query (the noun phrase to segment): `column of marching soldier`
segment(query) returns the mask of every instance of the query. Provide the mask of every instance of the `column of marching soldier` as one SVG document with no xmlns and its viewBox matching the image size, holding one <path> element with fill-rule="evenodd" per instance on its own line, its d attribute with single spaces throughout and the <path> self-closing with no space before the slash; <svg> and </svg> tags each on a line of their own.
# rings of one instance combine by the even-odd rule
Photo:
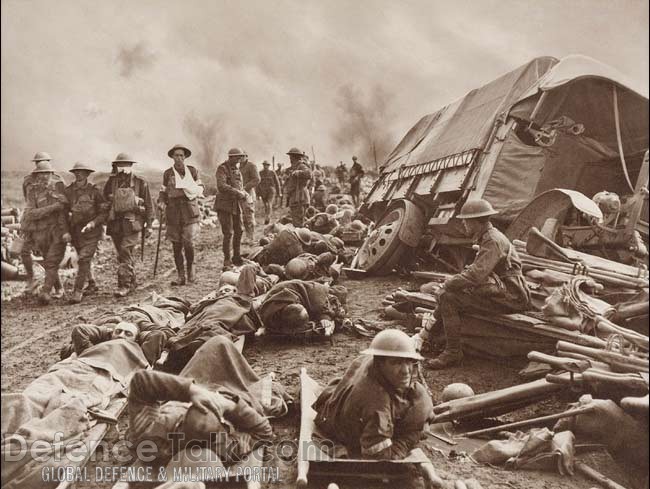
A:
<svg viewBox="0 0 650 489">
<path fill-rule="evenodd" d="M 62 178 L 54 172 L 49 153 L 37 152 L 33 159 L 35 167 L 23 180 L 23 194 L 26 204 L 21 220 L 21 236 L 23 240 L 21 255 L 28 279 L 28 291 L 35 294 L 40 304 L 47 304 L 63 295 L 58 269 L 69 242 L 76 249 L 78 256 L 78 269 L 70 302 L 79 304 L 84 296 L 98 291 L 91 264 L 103 234 L 103 225 L 114 244 L 118 263 L 116 296 L 125 297 L 137 286 L 135 270 L 135 247 L 149 236 L 157 208 L 166 224 L 166 238 L 171 241 L 178 277 L 172 281 L 172 286 L 195 282 L 194 247 L 200 220 L 199 198 L 203 195 L 203 184 L 195 167 L 184 162 L 192 153 L 184 145 L 176 145 L 167 152 L 174 164 L 163 173 L 163 180 L 156 205 L 153 199 L 147 181 L 131 171 L 137 160 L 122 152 L 112 161 L 112 171 L 102 190 L 88 180 L 94 169 L 85 163 L 76 163 L 70 170 L 76 180 L 66 187 Z M 244 230 L 249 244 L 253 245 L 255 192 L 258 187 L 265 204 L 265 222 L 270 218 L 268 195 L 286 197 L 294 226 L 302 228 L 310 198 L 309 185 L 312 175 L 306 154 L 295 147 L 287 151 L 291 165 L 283 171 L 282 180 L 276 177 L 265 161 L 262 178 L 244 150 L 234 148 L 229 151 L 227 160 L 218 165 L 216 172 L 217 193 L 214 205 L 221 226 L 223 238 L 224 270 L 242 264 L 241 241 Z M 41 288 L 37 289 L 34 273 L 32 252 L 38 252 L 43 258 L 45 278 Z M 273 192 L 264 191 L 266 183 L 275 187 Z"/>
</svg>

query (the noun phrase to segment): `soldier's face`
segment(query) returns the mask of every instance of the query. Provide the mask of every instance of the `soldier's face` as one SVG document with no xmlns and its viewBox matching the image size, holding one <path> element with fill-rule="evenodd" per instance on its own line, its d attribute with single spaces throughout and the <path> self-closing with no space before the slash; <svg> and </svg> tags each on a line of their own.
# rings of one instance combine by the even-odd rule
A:
<svg viewBox="0 0 650 489">
<path fill-rule="evenodd" d="M 379 368 L 386 379 L 396 390 L 404 390 L 411 386 L 416 361 L 411 359 L 390 357 L 384 357 L 379 363 Z"/>
<path fill-rule="evenodd" d="M 87 180 L 90 173 L 91 172 L 80 170 L 78 170 L 73 173 L 75 177 L 75 182 L 80 183 L 85 183 Z"/>
<path fill-rule="evenodd" d="M 51 172 L 43 172 L 37 174 L 37 182 L 45 185 L 49 183 L 51 178 L 52 174 Z"/>
<path fill-rule="evenodd" d="M 470 236 L 474 236 L 475 235 L 480 231 L 482 227 L 481 222 L 475 219 L 464 219 L 463 221 L 463 225 L 467 234 Z"/>
<path fill-rule="evenodd" d="M 130 340 L 135 341 L 138 334 L 138 328 L 134 324 L 128 323 L 119 323 L 113 331 L 112 336 L 113 339 L 126 339 Z"/>
<path fill-rule="evenodd" d="M 179 166 L 183 165 L 185 158 L 186 158 L 185 153 L 183 150 L 177 149 L 179 150 L 175 150 L 172 154 L 172 157 L 174 161 L 175 165 Z"/>
</svg>

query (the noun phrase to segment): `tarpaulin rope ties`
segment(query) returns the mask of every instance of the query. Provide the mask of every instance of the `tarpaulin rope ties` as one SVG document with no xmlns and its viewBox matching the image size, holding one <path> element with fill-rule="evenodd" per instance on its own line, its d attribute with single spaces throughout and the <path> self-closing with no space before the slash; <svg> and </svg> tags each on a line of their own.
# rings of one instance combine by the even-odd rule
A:
<svg viewBox="0 0 650 489">
<path fill-rule="evenodd" d="M 624 156 L 623 150 L 620 124 L 618 104 L 617 90 L 616 85 L 613 85 L 613 95 L 614 117 L 616 131 L 618 150 L 623 171 L 627 182 L 629 186 L 631 191 L 634 192 L 635 190 L 628 173 L 627 165 Z"/>
</svg>

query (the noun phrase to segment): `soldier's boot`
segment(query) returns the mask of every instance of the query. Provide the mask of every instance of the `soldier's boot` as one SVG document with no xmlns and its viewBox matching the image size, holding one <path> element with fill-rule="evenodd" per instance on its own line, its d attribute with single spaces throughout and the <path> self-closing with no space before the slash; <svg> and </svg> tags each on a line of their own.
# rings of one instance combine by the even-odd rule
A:
<svg viewBox="0 0 650 489">
<path fill-rule="evenodd" d="M 31 253 L 27 254 L 22 254 L 21 258 L 26 274 L 27 278 L 27 282 L 25 292 L 30 295 L 34 294 L 37 290 L 38 286 L 37 282 L 34 276 L 33 261 Z"/>
<path fill-rule="evenodd" d="M 61 282 L 60 277 L 57 269 L 56 275 L 56 279 L 55 277 L 53 288 L 54 286 L 54 292 L 52 292 L 51 297 L 57 299 L 61 298 L 65 295 L 65 291 Z"/>
<path fill-rule="evenodd" d="M 430 368 L 436 370 L 458 365 L 462 362 L 463 356 L 461 345 L 460 337 L 447 337 L 447 344 L 445 350 L 436 358 L 427 362 L 426 365 Z"/>
<path fill-rule="evenodd" d="M 83 298 L 83 294 L 82 290 L 78 289 L 75 289 L 72 294 L 69 301 L 72 304 L 77 304 L 81 303 Z"/>
<path fill-rule="evenodd" d="M 194 249 L 192 243 L 185 243 L 184 248 L 185 258 L 187 265 L 187 280 L 190 284 L 195 282 L 195 272 L 193 264 L 194 260 Z"/>
<path fill-rule="evenodd" d="M 232 262 L 235 266 L 239 266 L 243 265 L 243 261 L 241 255 L 240 243 L 234 241 L 233 246 L 233 255 Z"/>
<path fill-rule="evenodd" d="M 196 279 L 193 264 L 188 264 L 187 275 L 187 281 L 190 283 L 194 283 Z"/>
<path fill-rule="evenodd" d="M 184 268 L 180 268 L 182 269 L 177 269 L 177 275 L 178 275 L 177 279 L 172 280 L 171 283 L 172 286 L 181 286 L 186 285 L 186 277 Z"/>
<path fill-rule="evenodd" d="M 38 303 L 42 305 L 46 305 L 50 304 L 52 298 L 51 297 L 49 293 L 43 290 L 41 290 L 41 292 L 37 295 L 37 299 Z"/>
<path fill-rule="evenodd" d="M 84 294 L 87 295 L 96 293 L 100 290 L 99 289 L 95 281 L 90 279 L 89 279 L 87 284 L 83 291 Z"/>
<path fill-rule="evenodd" d="M 223 271 L 227 271 L 232 269 L 233 266 L 231 258 L 231 252 L 230 243 L 228 242 L 224 239 L 223 248 L 223 253 L 224 257 L 223 264 Z"/>
</svg>

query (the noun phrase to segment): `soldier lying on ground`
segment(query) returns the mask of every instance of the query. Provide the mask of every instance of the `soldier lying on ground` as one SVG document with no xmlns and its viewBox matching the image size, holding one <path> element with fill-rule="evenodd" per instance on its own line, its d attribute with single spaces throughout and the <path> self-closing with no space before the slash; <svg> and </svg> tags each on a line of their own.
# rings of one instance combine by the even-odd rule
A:
<svg viewBox="0 0 650 489">
<path fill-rule="evenodd" d="M 222 337 L 213 337 L 201 347 L 178 376 L 160 372 L 146 371 L 136 373 L 132 378 L 129 390 L 129 437 L 134 447 L 144 441 L 152 441 L 157 448 L 156 462 L 164 464 L 174 454 L 167 467 L 170 472 L 175 467 L 197 467 L 197 463 L 204 467 L 222 467 L 239 461 L 261 444 L 266 443 L 272 438 L 272 429 L 263 406 L 248 388 L 259 380 L 237 348 L 229 339 Z M 261 466 L 264 460 L 258 460 L 255 464 Z M 197 457 L 197 447 L 201 453 Z"/>
<path fill-rule="evenodd" d="M 269 290 L 258 311 L 265 329 L 258 331 L 257 335 L 270 334 L 292 336 L 301 336 L 315 333 L 330 336 L 335 330 L 335 321 L 341 321 L 346 313 L 343 307 L 347 291 L 343 286 L 332 287 L 314 282 L 299 280 L 288 280 L 277 284 Z"/>
</svg>

